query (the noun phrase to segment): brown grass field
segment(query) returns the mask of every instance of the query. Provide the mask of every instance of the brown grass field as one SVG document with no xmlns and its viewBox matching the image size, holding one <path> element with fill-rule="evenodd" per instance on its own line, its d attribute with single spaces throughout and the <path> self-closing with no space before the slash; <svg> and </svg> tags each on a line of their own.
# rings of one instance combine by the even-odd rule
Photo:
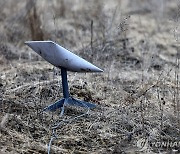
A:
<svg viewBox="0 0 180 154">
<path fill-rule="evenodd" d="M 0 0 L 0 154 L 41 154 L 48 153 L 48 145 L 51 139 L 50 153 L 65 154 L 121 154 L 147 153 L 151 154 L 155 153 L 172 154 L 180 153 L 180 65 L 180 26 L 180 0 L 174 0 L 86 0 L 39 0 L 35 1 L 31 0 Z M 102 73 L 78 73 L 68 72 L 68 79 L 70 88 L 70 92 L 73 97 L 88 101 L 97 104 L 96 108 L 91 110 L 85 115 L 76 119 L 70 120 L 74 117 L 85 113 L 87 109 L 67 106 L 63 117 L 59 116 L 60 110 L 53 112 L 40 112 L 44 107 L 56 101 L 62 97 L 62 90 L 60 74 L 60 70 L 54 67 L 43 59 L 23 43 L 29 40 L 50 40 L 54 41 L 89 61 L 105 71 Z M 52 126 L 61 121 L 61 125 L 53 133 Z"/>
</svg>

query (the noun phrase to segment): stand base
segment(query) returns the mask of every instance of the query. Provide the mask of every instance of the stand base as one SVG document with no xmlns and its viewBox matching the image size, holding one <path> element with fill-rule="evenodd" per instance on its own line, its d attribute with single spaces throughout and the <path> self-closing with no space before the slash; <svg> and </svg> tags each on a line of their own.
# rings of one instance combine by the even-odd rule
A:
<svg viewBox="0 0 180 154">
<path fill-rule="evenodd" d="M 53 104 L 50 105 L 44 108 L 43 111 L 54 111 L 59 108 L 62 108 L 63 110 L 65 104 L 66 105 L 76 106 L 90 108 L 95 108 L 96 106 L 96 105 L 91 103 L 75 99 L 71 97 L 67 98 L 64 98 L 60 100 L 59 100 Z"/>
</svg>

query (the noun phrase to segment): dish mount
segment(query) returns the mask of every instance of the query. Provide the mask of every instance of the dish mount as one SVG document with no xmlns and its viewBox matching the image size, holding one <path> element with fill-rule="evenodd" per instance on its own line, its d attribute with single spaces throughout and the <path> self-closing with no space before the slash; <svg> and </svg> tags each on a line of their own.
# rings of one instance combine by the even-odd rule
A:
<svg viewBox="0 0 180 154">
<path fill-rule="evenodd" d="M 54 111 L 59 108 L 61 108 L 61 114 L 65 113 L 64 112 L 64 106 L 68 104 L 69 105 L 82 107 L 95 108 L 96 106 L 95 104 L 84 101 L 79 100 L 74 98 L 70 96 L 69 91 L 67 77 L 67 71 L 78 72 L 103 72 L 103 70 L 99 68 L 82 58 L 76 55 L 68 50 L 57 44 L 51 41 L 26 41 L 25 44 L 26 44 L 43 58 L 50 63 L 55 66 L 61 69 L 61 73 L 63 92 L 63 98 L 48 106 L 43 109 L 43 111 Z"/>
</svg>

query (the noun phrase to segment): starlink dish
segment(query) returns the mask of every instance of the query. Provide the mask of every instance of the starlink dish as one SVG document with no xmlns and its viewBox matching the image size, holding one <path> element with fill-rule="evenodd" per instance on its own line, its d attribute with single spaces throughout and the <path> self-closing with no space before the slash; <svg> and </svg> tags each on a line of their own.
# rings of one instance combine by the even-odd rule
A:
<svg viewBox="0 0 180 154">
<path fill-rule="evenodd" d="M 54 42 L 50 41 L 26 41 L 25 43 L 43 58 L 50 63 L 55 66 L 59 68 L 63 67 L 67 69 L 68 71 L 79 72 L 102 72 L 103 70 L 99 68 L 82 58 L 78 56 L 66 49 L 59 45 Z"/>
<path fill-rule="evenodd" d="M 51 41 L 26 41 L 25 44 L 26 44 L 42 57 L 47 61 L 53 65 L 61 69 L 61 73 L 63 90 L 63 94 L 64 98 L 46 107 L 43 111 L 54 111 L 59 108 L 62 108 L 61 112 L 61 116 L 64 112 L 64 105 L 66 104 L 78 106 L 83 107 L 93 108 L 97 106 L 96 105 L 91 103 L 79 100 L 73 98 L 69 95 L 69 91 L 67 77 L 67 71 L 80 72 L 103 72 L 103 70 L 99 68 L 82 58 L 76 55 L 68 50 L 57 44 Z"/>
</svg>

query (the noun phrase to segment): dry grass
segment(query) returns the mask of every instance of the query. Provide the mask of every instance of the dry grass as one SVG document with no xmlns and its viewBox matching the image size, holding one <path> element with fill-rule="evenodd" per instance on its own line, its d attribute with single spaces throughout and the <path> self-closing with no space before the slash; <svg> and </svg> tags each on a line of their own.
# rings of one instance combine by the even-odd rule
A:
<svg viewBox="0 0 180 154">
<path fill-rule="evenodd" d="M 59 70 L 55 68 L 43 60 L 22 43 L 27 40 L 36 40 L 51 39 L 72 50 L 76 53 L 100 67 L 104 69 L 104 73 L 100 74 L 81 74 L 69 72 L 69 82 L 71 95 L 77 98 L 91 102 L 95 102 L 99 106 L 87 115 L 78 119 L 63 124 L 56 130 L 57 138 L 53 140 L 51 148 L 51 153 L 158 153 L 162 152 L 167 153 L 179 153 L 180 149 L 179 141 L 180 137 L 179 96 L 179 31 L 178 22 L 179 6 L 178 2 L 174 0 L 170 2 L 166 0 L 157 1 L 137 0 L 134 2 L 122 0 L 104 1 L 91 1 L 85 2 L 81 0 L 72 1 L 68 0 L 54 1 L 36 1 L 38 2 L 17 0 L 16 2 L 10 0 L 10 2 L 2 2 L 0 14 L 6 18 L 0 18 L 0 35 L 1 36 L 0 45 L 0 153 L 47 153 L 47 146 L 50 140 L 52 133 L 51 126 L 58 122 L 85 113 L 84 109 L 73 107 L 66 108 L 64 117 L 59 117 L 59 111 L 52 113 L 42 113 L 41 109 L 51 103 L 62 97 L 61 84 Z M 178 143 L 178 145 L 166 146 L 161 146 L 154 143 L 163 143 Z"/>
</svg>

